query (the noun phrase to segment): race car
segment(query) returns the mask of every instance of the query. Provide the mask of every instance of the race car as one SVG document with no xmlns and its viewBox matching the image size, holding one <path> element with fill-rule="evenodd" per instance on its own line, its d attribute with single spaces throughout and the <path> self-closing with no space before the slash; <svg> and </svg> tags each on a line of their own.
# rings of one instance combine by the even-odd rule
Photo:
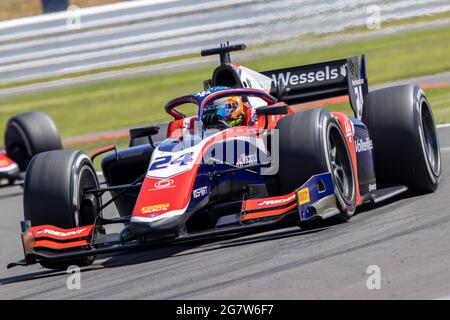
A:
<svg viewBox="0 0 450 320">
<path fill-rule="evenodd" d="M 296 225 L 307 229 L 315 222 L 330 218 L 345 222 L 354 215 L 356 208 L 366 203 L 378 203 L 409 190 L 414 193 L 430 193 L 437 189 L 441 174 L 441 155 L 431 107 L 424 92 L 415 85 L 390 87 L 369 93 L 365 70 L 365 58 L 351 58 L 260 73 L 230 62 L 230 52 L 244 49 L 245 45 L 227 45 L 218 48 L 203 50 L 202 55 L 220 54 L 221 64 L 204 83 L 204 91 L 175 98 L 165 105 L 165 111 L 174 118 L 168 125 L 161 142 L 156 137 L 162 134 L 157 126 L 130 129 L 131 147 L 121 150 L 112 145 L 101 149 L 90 157 L 77 150 L 58 150 L 41 153 L 32 158 L 25 177 L 23 204 L 25 217 L 21 224 L 25 258 L 8 266 L 38 264 L 51 269 L 62 269 L 74 264 L 84 266 L 92 263 L 96 255 L 147 248 L 227 235 L 238 235 L 275 228 Z M 306 102 L 347 94 L 354 116 L 317 108 L 294 113 L 292 106 Z M 101 163 L 105 182 L 101 184 L 92 163 L 101 154 L 105 154 Z M 105 218 L 101 213 L 113 202 L 119 217 Z M 121 233 L 108 233 L 105 227 L 111 224 L 124 224 Z M 194 105 L 197 111 L 194 116 L 187 116 L 181 111 Z M 106 201 L 103 196 L 108 191 L 112 197 Z"/>
<path fill-rule="evenodd" d="M 15 185 L 22 185 L 26 169 L 32 157 L 41 152 L 62 149 L 62 142 L 56 125 L 46 113 L 38 111 L 21 113 L 8 120 L 5 128 L 4 141 L 4 150 L 0 151 L 0 187 Z"/>
</svg>

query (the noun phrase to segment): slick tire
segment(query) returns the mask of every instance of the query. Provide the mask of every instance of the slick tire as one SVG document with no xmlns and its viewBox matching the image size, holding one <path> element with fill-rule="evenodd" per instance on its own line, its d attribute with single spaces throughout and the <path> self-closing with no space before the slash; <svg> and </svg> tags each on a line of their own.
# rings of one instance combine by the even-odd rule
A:
<svg viewBox="0 0 450 320">
<path fill-rule="evenodd" d="M 24 218 L 31 221 L 32 226 L 45 225 L 51 225 L 65 229 L 94 224 L 94 219 L 102 213 L 94 210 L 83 201 L 84 197 L 83 190 L 99 187 L 99 181 L 91 161 L 83 152 L 71 150 L 56 150 L 38 154 L 32 158 L 25 177 L 23 202 L 24 212 Z M 91 264 L 95 260 L 95 256 L 90 256 L 71 260 L 59 261 L 40 261 L 41 266 L 51 269 L 66 269 L 69 265 L 85 266 Z M 101 197 L 94 197 L 94 209 L 101 208 Z"/>
<path fill-rule="evenodd" d="M 50 117 L 46 113 L 40 112 L 28 112 L 14 116 L 7 122 L 4 139 L 5 147 L 7 155 L 18 164 L 21 171 L 25 171 L 32 157 L 37 154 L 42 152 L 61 149 L 63 148 L 60 136 L 57 127 Z"/>
<path fill-rule="evenodd" d="M 312 175 L 328 172 L 332 173 L 335 192 L 340 213 L 336 218 L 341 221 L 347 221 L 354 214 L 356 206 L 356 184 L 354 171 L 349 150 L 343 133 L 339 123 L 328 111 L 321 109 L 315 109 L 296 113 L 281 119 L 276 126 L 279 131 L 279 169 L 276 177 L 278 190 L 283 194 L 290 193 L 307 181 Z"/>
<path fill-rule="evenodd" d="M 438 137 L 431 107 L 424 92 L 418 86 L 410 85 L 404 85 L 382 89 L 369 93 L 365 98 L 363 109 L 362 120 L 367 126 L 374 145 L 374 159 L 377 184 L 400 184 L 405 185 L 415 192 L 420 193 L 429 193 L 436 190 L 441 176 L 441 157 Z"/>
</svg>

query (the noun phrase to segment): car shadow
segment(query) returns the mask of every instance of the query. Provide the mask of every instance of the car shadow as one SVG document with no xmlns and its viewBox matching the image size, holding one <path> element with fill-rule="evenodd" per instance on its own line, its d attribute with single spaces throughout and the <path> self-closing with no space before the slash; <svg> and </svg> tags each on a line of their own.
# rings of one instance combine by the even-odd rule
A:
<svg viewBox="0 0 450 320">
<path fill-rule="evenodd" d="M 423 195 L 415 193 L 409 190 L 405 192 L 388 199 L 380 202 L 376 204 L 369 203 L 363 204 L 356 209 L 355 215 L 363 214 L 363 213 L 394 204 L 402 205 L 402 203 L 398 201 L 403 200 L 412 199 L 417 197 L 424 196 Z"/>
<path fill-rule="evenodd" d="M 16 276 L 8 277 L 4 278 L 0 278 L 0 286 L 2 286 L 16 283 L 29 281 L 48 278 L 51 278 L 63 275 L 67 275 L 67 271 L 43 269 L 41 270 Z M 87 272 L 96 270 L 101 269 L 101 265 L 100 267 L 96 265 L 93 265 L 88 267 L 82 268 L 82 272 Z"/>
<path fill-rule="evenodd" d="M 144 249 L 122 253 L 118 253 L 111 255 L 98 255 L 97 260 L 107 259 L 105 261 L 81 268 L 81 272 L 86 272 L 95 271 L 100 269 L 113 268 L 122 266 L 133 265 L 175 257 L 194 255 L 198 253 L 221 250 L 228 248 L 282 239 L 320 232 L 325 230 L 329 227 L 324 226 L 313 230 L 302 230 L 297 227 L 275 229 L 261 233 L 247 233 L 244 235 L 231 235 L 193 241 L 187 243 L 171 244 L 165 245 L 158 248 Z M 0 285 L 7 285 L 15 283 L 35 280 L 55 277 L 67 275 L 66 271 L 41 269 L 41 270 L 21 275 L 4 278 L 0 278 Z"/>
<path fill-rule="evenodd" d="M 240 234 L 226 235 L 209 239 L 196 240 L 184 243 L 162 245 L 160 248 L 141 249 L 130 252 L 118 253 L 111 255 L 99 255 L 96 260 L 106 259 L 105 261 L 81 268 L 81 272 L 88 272 L 98 270 L 138 264 L 176 257 L 188 256 L 206 252 L 218 251 L 229 248 L 294 237 L 322 232 L 332 227 L 342 223 L 333 219 L 328 219 L 317 223 L 305 229 L 291 226 L 268 231 Z M 43 269 L 32 273 L 0 279 L 0 285 L 5 285 L 14 283 L 54 277 L 66 275 L 66 271 L 59 271 Z M 400 200 L 408 199 L 420 196 L 409 191 L 377 204 L 365 204 L 357 208 L 355 215 L 359 215 L 368 213 L 373 210 L 396 203 Z"/>
<path fill-rule="evenodd" d="M 156 249 L 148 250 L 143 253 L 139 254 L 124 253 L 113 256 L 101 264 L 106 268 L 136 264 L 174 257 L 186 256 L 196 254 L 202 252 L 215 251 L 233 247 L 265 242 L 321 232 L 338 225 L 347 223 L 332 218 L 325 220 L 321 220 L 316 223 L 300 228 L 296 226 L 288 226 L 268 231 L 260 232 L 247 233 L 243 235 L 227 235 L 210 239 L 198 240 L 184 244 L 178 244 Z M 376 204 L 368 203 L 362 205 L 356 209 L 355 215 L 361 215 L 368 214 L 373 210 L 394 204 L 402 205 L 399 201 L 417 197 L 422 195 L 407 191 L 403 193 Z"/>
<path fill-rule="evenodd" d="M 182 244 L 171 245 L 164 248 L 153 249 L 144 251 L 138 254 L 132 254 L 128 253 L 115 255 L 102 263 L 103 268 L 110 268 L 137 264 L 175 257 L 182 257 L 207 252 L 217 251 L 229 248 L 259 243 L 276 240 L 277 239 L 283 239 L 320 232 L 326 230 L 328 226 L 322 225 L 316 229 L 302 230 L 298 227 L 294 227 L 279 229 L 275 229 L 268 232 L 260 233 L 247 233 L 244 235 L 230 235 L 218 237 L 211 239 L 197 240 L 193 242 Z"/>
</svg>

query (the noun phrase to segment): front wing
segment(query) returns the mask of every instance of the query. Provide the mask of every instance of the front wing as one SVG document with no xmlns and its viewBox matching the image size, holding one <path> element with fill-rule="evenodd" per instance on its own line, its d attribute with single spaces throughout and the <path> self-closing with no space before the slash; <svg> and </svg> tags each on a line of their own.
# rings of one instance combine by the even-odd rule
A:
<svg viewBox="0 0 450 320">
<path fill-rule="evenodd" d="M 21 222 L 22 238 L 25 259 L 8 264 L 8 268 L 20 265 L 24 266 L 36 263 L 42 260 L 53 261 L 71 260 L 82 257 L 119 252 L 129 251 L 195 241 L 210 238 L 233 234 L 239 235 L 267 230 L 293 221 L 300 222 L 316 218 L 327 218 L 339 213 L 336 203 L 331 172 L 313 176 L 299 188 L 290 194 L 276 197 L 249 199 L 243 200 L 241 212 L 223 217 L 214 229 L 198 232 L 181 234 L 174 238 L 166 239 L 149 239 L 133 237 L 125 227 L 121 233 L 106 234 L 103 227 L 109 224 L 124 223 L 130 222 L 130 217 L 125 217 L 110 219 L 98 217 L 93 225 L 86 226 L 69 229 L 62 229 L 50 225 L 34 226 L 27 220 Z M 223 223 L 226 219 L 227 223 Z"/>
</svg>

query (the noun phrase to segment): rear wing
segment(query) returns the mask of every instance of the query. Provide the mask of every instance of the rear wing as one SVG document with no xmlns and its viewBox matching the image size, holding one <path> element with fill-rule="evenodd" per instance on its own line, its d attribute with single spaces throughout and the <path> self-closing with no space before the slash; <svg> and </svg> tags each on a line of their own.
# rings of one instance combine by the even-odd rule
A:
<svg viewBox="0 0 450 320">
<path fill-rule="evenodd" d="M 230 52 L 243 50 L 247 47 L 243 44 L 233 45 L 226 43 L 217 48 L 202 50 L 201 55 L 206 56 L 219 54 L 221 65 L 215 70 L 211 79 L 204 81 L 205 91 L 214 86 L 223 86 L 237 88 L 246 88 L 251 87 L 265 90 L 278 99 L 289 104 L 296 104 L 342 96 L 348 96 L 352 108 L 357 118 L 361 119 L 364 98 L 368 92 L 368 83 L 366 75 L 365 58 L 363 54 L 360 63 L 356 57 L 307 65 L 261 72 L 256 72 L 238 65 L 231 63 Z"/>
<path fill-rule="evenodd" d="M 361 118 L 363 101 L 365 96 L 368 92 L 368 82 L 366 76 L 365 59 L 364 54 L 361 59 L 361 66 L 359 66 L 358 57 L 351 57 L 351 58 L 294 67 L 261 72 L 264 75 L 271 79 L 271 85 L 270 94 L 289 104 L 295 104 L 341 96 L 349 96 L 350 104 L 357 118 Z"/>
</svg>

